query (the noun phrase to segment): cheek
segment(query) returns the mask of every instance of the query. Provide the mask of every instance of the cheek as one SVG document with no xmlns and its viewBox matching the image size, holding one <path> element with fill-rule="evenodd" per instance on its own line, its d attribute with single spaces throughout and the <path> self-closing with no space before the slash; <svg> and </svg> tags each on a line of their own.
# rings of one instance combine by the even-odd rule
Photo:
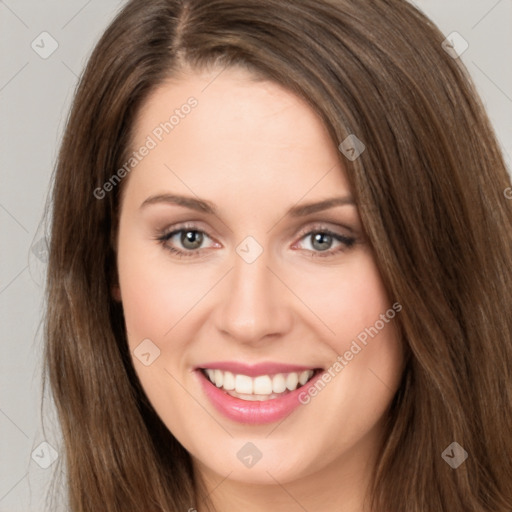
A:
<svg viewBox="0 0 512 512">
<path fill-rule="evenodd" d="M 188 425 L 179 405 L 181 400 L 186 401 L 178 381 L 173 378 L 176 369 L 172 363 L 186 364 L 186 358 L 182 356 L 186 347 L 186 336 L 180 336 L 179 330 L 182 323 L 169 335 L 169 331 L 181 320 L 197 301 L 197 295 L 200 291 L 191 279 L 191 275 L 178 266 L 171 266 L 160 250 L 155 251 L 149 244 L 134 243 L 120 230 L 117 262 L 120 288 L 129 346 L 135 370 L 146 394 L 156 411 L 163 414 L 163 418 L 169 426 L 172 422 L 173 433 L 180 433 L 183 425 Z M 150 354 L 149 365 L 140 358 L 145 352 Z M 171 423 L 166 415 L 169 411 L 173 411 Z M 151 344 L 143 340 L 151 340 Z"/>
<path fill-rule="evenodd" d="M 185 265 L 179 266 L 170 264 L 165 256 L 164 249 L 148 250 L 124 240 L 120 237 L 118 252 L 118 264 L 119 282 L 126 324 L 130 345 L 137 343 L 144 338 L 148 338 L 160 342 L 177 323 L 191 310 L 207 289 L 208 277 L 186 269 Z"/>
<path fill-rule="evenodd" d="M 174 315 L 167 297 L 171 292 L 162 276 L 159 280 L 155 279 L 156 268 L 144 264 L 142 260 L 133 255 L 119 260 L 119 280 L 126 325 L 130 344 L 137 343 L 139 338 L 148 338 L 154 340 L 160 339 L 171 324 Z"/>
<path fill-rule="evenodd" d="M 292 279 L 296 284 L 295 291 L 323 326 L 318 325 L 325 335 L 324 339 L 340 354 L 349 348 L 351 340 L 356 338 L 359 334 L 379 321 L 381 315 L 391 308 L 391 303 L 369 249 L 365 248 L 347 258 L 345 263 L 336 268 L 328 267 L 318 267 L 315 272 L 304 272 Z"/>
<path fill-rule="evenodd" d="M 331 391 L 323 393 L 324 386 L 320 383 L 317 390 L 313 390 L 310 396 L 304 395 L 304 402 L 312 400 L 331 410 L 334 415 L 339 413 L 338 422 L 350 430 L 357 424 L 366 428 L 383 413 L 399 384 L 402 372 L 403 350 L 397 335 L 396 322 L 401 307 L 398 303 L 393 304 L 382 282 L 381 277 L 370 251 L 362 251 L 352 259 L 334 277 L 333 273 L 315 274 L 315 287 L 311 280 L 306 281 L 301 293 L 305 294 L 309 287 L 308 304 L 324 325 L 322 342 L 330 347 L 332 356 L 324 384 Z M 358 411 L 357 418 L 347 419 L 346 410 Z M 333 403 L 340 404 L 335 412 Z M 353 436 L 358 433 L 353 429 Z M 333 286 L 334 279 L 337 284 Z"/>
</svg>

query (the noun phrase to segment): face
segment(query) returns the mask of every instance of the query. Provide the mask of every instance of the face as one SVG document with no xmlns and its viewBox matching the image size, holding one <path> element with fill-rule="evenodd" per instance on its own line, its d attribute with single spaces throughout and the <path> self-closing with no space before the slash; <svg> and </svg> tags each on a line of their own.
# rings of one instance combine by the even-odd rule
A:
<svg viewBox="0 0 512 512">
<path fill-rule="evenodd" d="M 191 455 L 195 466 L 203 475 L 228 475 L 236 482 L 268 483 L 297 481 L 329 469 L 362 471 L 378 447 L 384 416 L 401 378 L 402 354 L 393 322 L 401 307 L 391 302 L 384 288 L 346 180 L 343 159 L 319 118 L 304 102 L 276 84 L 255 80 L 247 71 L 231 70 L 187 74 L 158 88 L 142 108 L 135 125 L 132 149 L 139 154 L 124 182 L 117 244 L 119 289 L 134 366 L 147 396 L 164 423 Z"/>
</svg>

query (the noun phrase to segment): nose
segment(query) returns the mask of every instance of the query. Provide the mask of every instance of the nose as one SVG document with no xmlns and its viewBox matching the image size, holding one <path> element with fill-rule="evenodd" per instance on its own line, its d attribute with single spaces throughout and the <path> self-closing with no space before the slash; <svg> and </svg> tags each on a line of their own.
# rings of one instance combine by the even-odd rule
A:
<svg viewBox="0 0 512 512">
<path fill-rule="evenodd" d="M 265 340 L 273 340 L 291 330 L 293 316 L 291 309 L 290 294 L 277 277 L 268 267 L 268 261 L 264 254 L 254 262 L 248 263 L 236 254 L 233 267 L 224 281 L 221 295 L 217 304 L 214 322 L 217 328 L 224 336 L 228 336 L 238 342 L 246 344 L 258 344 Z"/>
</svg>

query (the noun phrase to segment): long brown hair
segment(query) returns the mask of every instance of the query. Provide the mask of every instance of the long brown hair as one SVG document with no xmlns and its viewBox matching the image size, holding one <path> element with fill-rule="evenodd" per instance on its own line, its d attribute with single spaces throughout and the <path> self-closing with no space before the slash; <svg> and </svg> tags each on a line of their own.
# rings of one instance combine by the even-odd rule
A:
<svg viewBox="0 0 512 512">
<path fill-rule="evenodd" d="M 70 510 L 74 511 L 185 511 L 194 506 L 198 490 L 189 456 L 152 410 L 136 377 L 127 348 L 122 306 L 112 298 L 111 288 L 116 279 L 115 234 L 122 183 L 99 200 L 94 194 L 124 164 L 135 116 L 150 92 L 186 65 L 192 68 L 243 66 L 299 95 L 321 116 L 336 147 L 353 133 L 367 148 L 355 161 L 340 154 L 383 280 L 391 296 L 404 307 L 396 322 L 408 356 L 403 380 L 390 408 L 386 436 L 374 474 L 371 509 L 380 512 L 439 512 L 443 511 L 510 512 L 512 507 L 512 203 L 503 193 L 511 184 L 492 129 L 463 66 L 442 49 L 443 35 L 424 15 L 402 0 L 134 0 L 128 2 L 103 35 L 92 55 L 78 87 L 62 144 L 55 175 L 47 291 L 46 366 L 63 433 Z M 468 459 L 455 470 L 440 455 L 454 441 L 467 451 Z"/>
</svg>

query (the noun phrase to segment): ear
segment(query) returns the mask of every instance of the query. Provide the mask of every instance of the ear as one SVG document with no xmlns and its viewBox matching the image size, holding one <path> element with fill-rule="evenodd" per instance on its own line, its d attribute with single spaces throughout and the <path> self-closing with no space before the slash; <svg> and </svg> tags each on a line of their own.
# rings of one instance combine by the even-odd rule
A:
<svg viewBox="0 0 512 512">
<path fill-rule="evenodd" d="M 117 302 L 122 303 L 122 298 L 119 283 L 117 271 L 117 264 L 115 263 L 113 265 L 114 268 L 111 273 L 111 295 L 113 299 Z M 112 258 L 114 262 L 116 261 L 117 257 L 117 218 L 113 226 L 112 226 L 110 234 L 110 249 L 112 252 Z"/>
<path fill-rule="evenodd" d="M 120 289 L 119 285 L 113 285 L 111 288 L 111 296 L 118 302 L 122 302 L 121 290 Z"/>
</svg>

